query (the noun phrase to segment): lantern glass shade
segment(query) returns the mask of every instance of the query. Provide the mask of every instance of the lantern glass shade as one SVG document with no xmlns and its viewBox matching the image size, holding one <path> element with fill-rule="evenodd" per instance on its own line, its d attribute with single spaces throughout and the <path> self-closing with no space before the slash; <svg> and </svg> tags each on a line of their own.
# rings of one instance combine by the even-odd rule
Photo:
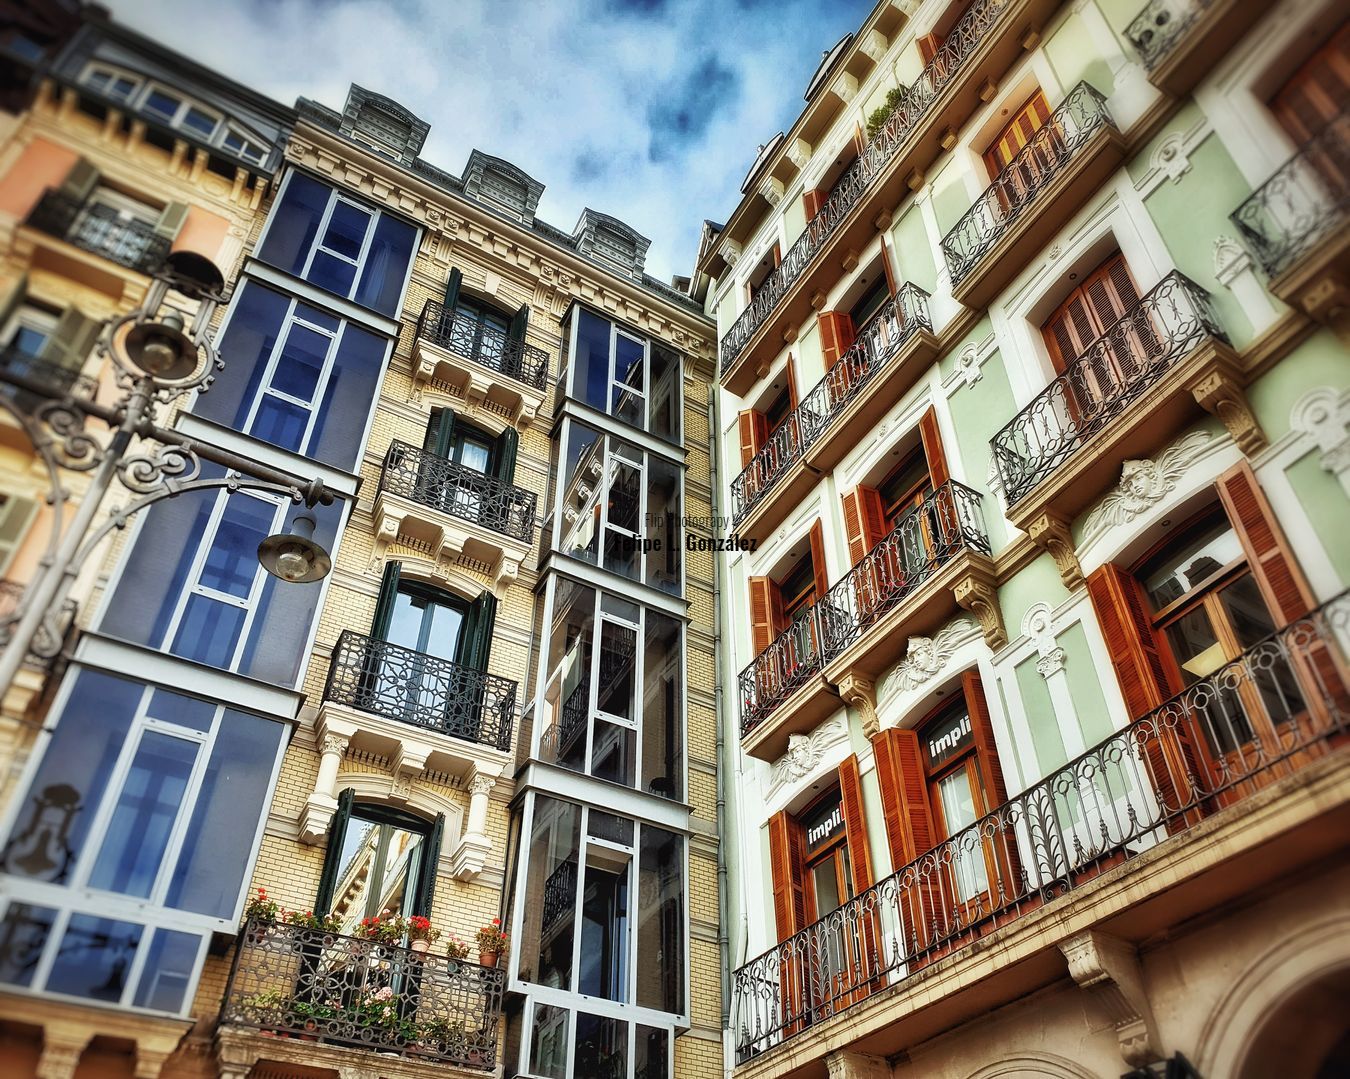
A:
<svg viewBox="0 0 1350 1079">
<path fill-rule="evenodd" d="M 124 346 L 127 357 L 141 370 L 154 377 L 172 381 L 187 378 L 195 372 L 198 366 L 198 346 L 184 331 L 184 319 L 177 311 L 171 311 L 160 320 L 135 323 L 126 336 Z"/>
<path fill-rule="evenodd" d="M 292 524 L 291 531 L 275 534 L 263 540 L 258 549 L 259 560 L 267 571 L 282 580 L 291 583 L 308 583 L 322 579 L 332 569 L 329 553 L 314 540 L 315 518 L 306 512 L 298 516 Z"/>
</svg>

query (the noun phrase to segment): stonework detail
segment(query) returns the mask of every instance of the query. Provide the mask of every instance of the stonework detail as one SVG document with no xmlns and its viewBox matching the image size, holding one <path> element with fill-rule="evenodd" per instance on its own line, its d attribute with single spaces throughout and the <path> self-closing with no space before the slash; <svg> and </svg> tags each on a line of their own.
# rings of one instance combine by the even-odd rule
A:
<svg viewBox="0 0 1350 1079">
<path fill-rule="evenodd" d="M 1337 390 L 1331 387 L 1320 387 L 1310 391 L 1298 400 L 1291 411 L 1290 423 L 1292 428 L 1311 437 L 1317 446 L 1320 466 L 1336 477 L 1350 495 L 1350 390 Z"/>
<path fill-rule="evenodd" d="M 883 685 L 883 695 L 888 697 L 898 692 L 916 689 L 933 679 L 947 663 L 956 649 L 979 632 L 979 627 L 969 619 L 959 618 L 946 625 L 932 638 L 913 636 L 909 639 L 906 659 L 897 664 Z"/>
<path fill-rule="evenodd" d="M 1122 1059 L 1131 1067 L 1144 1067 L 1162 1058 L 1161 1049 L 1148 996 L 1144 988 L 1136 948 L 1127 942 L 1107 934 L 1089 930 L 1060 944 L 1073 981 L 1093 996 L 1116 1032 Z"/>
<path fill-rule="evenodd" d="M 800 734 L 789 735 L 787 752 L 773 764 L 768 792 L 771 797 L 782 788 L 803 779 L 814 771 L 831 747 L 848 738 L 847 724 L 841 718 L 833 718 L 808 735 Z"/>
<path fill-rule="evenodd" d="M 1228 432 L 1245 456 L 1252 457 L 1265 448 L 1268 442 L 1259 422 L 1251 410 L 1244 391 L 1235 376 L 1221 369 L 1208 372 L 1190 387 L 1195 400 L 1207 411 L 1217 416 L 1224 424 Z"/>
<path fill-rule="evenodd" d="M 1088 514 L 1084 523 L 1084 537 L 1094 536 L 1109 527 L 1128 524 L 1153 507 L 1174 490 L 1180 477 L 1201 457 L 1212 442 L 1212 435 L 1206 431 L 1197 431 L 1184 436 L 1170 445 L 1153 459 L 1125 461 L 1119 482 Z"/>
<path fill-rule="evenodd" d="M 1049 553 L 1053 559 L 1062 581 L 1069 591 L 1074 591 L 1084 583 L 1084 578 L 1073 541 L 1068 522 L 1064 517 L 1052 511 L 1046 511 L 1028 525 L 1028 534 L 1034 543 Z"/>
<path fill-rule="evenodd" d="M 975 615 L 987 645 L 993 650 L 1001 649 L 1007 642 L 1007 636 L 998 599 L 998 577 L 992 560 L 984 556 L 971 555 L 967 571 L 953 583 L 953 596 L 958 605 Z"/>
<path fill-rule="evenodd" d="M 838 682 L 838 688 L 841 698 L 858 709 L 864 734 L 870 739 L 881 731 L 877 711 L 877 700 L 875 683 L 872 679 L 854 671 L 850 671 Z"/>
<path fill-rule="evenodd" d="M 850 1051 L 838 1051 L 826 1056 L 826 1063 L 829 1079 L 891 1079 L 892 1071 L 886 1060 L 880 1057 Z"/>
<path fill-rule="evenodd" d="M 1057 645 L 1056 636 L 1052 622 L 1052 613 L 1048 604 L 1038 603 L 1028 609 L 1022 623 L 1022 633 L 1031 639 L 1039 656 L 1036 666 L 1042 677 L 1047 678 L 1063 669 L 1066 661 L 1065 650 Z"/>
</svg>

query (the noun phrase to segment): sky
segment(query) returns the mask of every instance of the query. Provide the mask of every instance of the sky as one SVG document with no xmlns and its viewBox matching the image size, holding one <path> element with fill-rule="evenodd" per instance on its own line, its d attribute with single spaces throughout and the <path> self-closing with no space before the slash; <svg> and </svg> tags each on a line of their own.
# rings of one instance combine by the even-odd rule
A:
<svg viewBox="0 0 1350 1079">
<path fill-rule="evenodd" d="M 537 216 L 570 232 L 585 206 L 620 218 L 651 240 L 646 271 L 663 280 L 691 273 L 703 219 L 725 221 L 738 203 L 740 186 L 761 145 L 792 124 L 804 105 L 802 94 L 823 53 L 863 22 L 874 0 L 290 0 L 109 0 L 116 19 L 286 105 L 303 95 L 340 110 L 352 81 L 392 98 L 432 125 L 421 156 L 435 165 L 459 176 L 473 148 L 509 160 L 545 185 Z"/>
</svg>

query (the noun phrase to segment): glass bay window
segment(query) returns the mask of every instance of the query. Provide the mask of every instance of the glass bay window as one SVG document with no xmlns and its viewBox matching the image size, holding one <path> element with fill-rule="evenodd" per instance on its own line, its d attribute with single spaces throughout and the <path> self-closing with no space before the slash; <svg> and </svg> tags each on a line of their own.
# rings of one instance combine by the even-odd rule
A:
<svg viewBox="0 0 1350 1079">
<path fill-rule="evenodd" d="M 681 439 L 681 364 L 679 354 L 664 344 L 578 305 L 566 317 L 564 327 L 563 385 L 568 396 L 632 426 L 673 443 Z"/>
</svg>

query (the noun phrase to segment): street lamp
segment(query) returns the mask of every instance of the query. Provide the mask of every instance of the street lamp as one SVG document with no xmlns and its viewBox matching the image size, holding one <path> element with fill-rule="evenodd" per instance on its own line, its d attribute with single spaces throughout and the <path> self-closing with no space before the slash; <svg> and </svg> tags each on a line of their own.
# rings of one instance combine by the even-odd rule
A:
<svg viewBox="0 0 1350 1079">
<path fill-rule="evenodd" d="M 0 622 L 0 693 L 9 686 L 27 654 L 49 659 L 60 651 L 63 636 L 59 626 L 70 588 L 83 563 L 113 529 L 125 528 L 128 518 L 145 507 L 187 491 L 220 488 L 278 493 L 306 507 L 287 531 L 264 540 L 257 553 L 264 568 L 282 580 L 294 583 L 318 581 L 331 570 L 331 557 L 314 538 L 314 506 L 332 504 L 335 496 L 316 478 L 305 484 L 288 474 L 156 424 L 157 412 L 199 387 L 205 390 L 223 367 L 209 333 L 210 320 L 222 298 L 225 278 L 210 260 L 187 251 L 170 254 L 152 279 L 141 308 L 110 322 L 99 337 L 98 351 L 111 359 L 120 396 L 112 406 L 99 404 L 81 385 L 42 379 L 41 369 L 19 374 L 0 365 L 0 382 L 26 391 L 16 399 L 0 394 L 0 405 L 17 419 L 45 466 L 51 490 L 52 525 L 40 563 L 15 610 Z M 66 494 L 61 478 L 62 469 L 90 473 L 90 483 L 67 528 L 63 526 Z M 135 498 L 129 505 L 111 510 L 108 520 L 90 532 L 96 512 L 115 481 Z M 85 429 L 90 417 L 105 423 L 111 433 L 103 442 Z M 225 467 L 224 478 L 201 478 L 203 460 Z"/>
</svg>

